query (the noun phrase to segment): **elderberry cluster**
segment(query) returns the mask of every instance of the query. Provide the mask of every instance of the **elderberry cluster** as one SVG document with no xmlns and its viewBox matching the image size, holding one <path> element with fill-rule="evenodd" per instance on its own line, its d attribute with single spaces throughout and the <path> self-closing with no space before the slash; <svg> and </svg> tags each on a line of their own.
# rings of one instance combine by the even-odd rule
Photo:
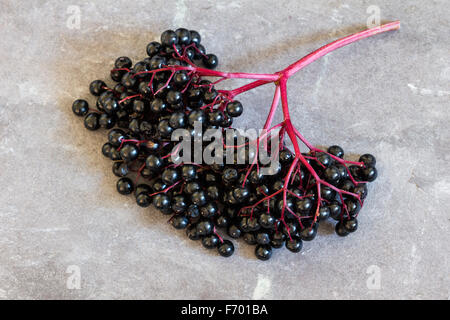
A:
<svg viewBox="0 0 450 320">
<path fill-rule="evenodd" d="M 170 140 L 174 130 L 184 128 L 194 138 L 197 134 L 193 124 L 201 122 L 203 130 L 230 128 L 234 119 L 242 114 L 243 108 L 241 102 L 223 97 L 212 83 L 196 73 L 189 66 L 213 69 L 218 65 L 218 58 L 213 54 L 207 54 L 198 32 L 181 28 L 175 31 L 169 30 L 162 33 L 160 42 L 151 42 L 146 46 L 147 57 L 133 64 L 129 57 L 117 57 L 110 75 L 116 85 L 108 86 L 103 80 L 95 80 L 90 84 L 89 91 L 96 99 L 96 109 L 90 108 L 87 100 L 79 99 L 73 102 L 72 109 L 75 114 L 84 117 L 84 125 L 89 130 L 108 129 L 107 141 L 102 147 L 102 154 L 113 161 L 112 172 L 118 177 L 117 190 L 122 195 L 134 194 L 137 204 L 142 207 L 148 207 L 152 204 L 164 214 L 170 216 L 169 220 L 175 229 L 185 229 L 188 237 L 193 240 L 200 240 L 204 247 L 210 249 L 216 248 L 220 256 L 229 257 L 235 252 L 233 242 L 224 238 L 224 234 L 235 239 L 242 237 L 247 244 L 256 245 L 255 254 L 261 261 L 271 258 L 273 248 L 285 246 L 292 252 L 300 252 L 303 242 L 313 240 L 317 233 L 318 224 L 330 217 L 337 221 L 335 233 L 344 237 L 358 228 L 357 217 L 368 191 L 367 182 L 373 181 L 377 176 L 375 157 L 367 154 L 360 157 L 365 166 L 352 165 L 348 167 L 336 160 L 345 156 L 341 147 L 333 146 L 323 153 L 311 152 L 303 155 L 309 165 L 313 167 L 319 178 L 349 194 L 339 194 L 331 187 L 322 184 L 318 195 L 317 183 L 310 170 L 303 163 L 291 176 L 290 181 L 284 181 L 295 155 L 282 144 L 278 151 L 279 163 L 264 174 L 259 169 L 263 164 L 258 162 L 258 166 L 249 165 L 253 156 L 247 147 L 233 149 L 234 159 L 232 164 L 175 163 L 172 157 L 174 148 L 178 142 Z M 174 70 L 173 66 L 187 67 Z"/>
</svg>

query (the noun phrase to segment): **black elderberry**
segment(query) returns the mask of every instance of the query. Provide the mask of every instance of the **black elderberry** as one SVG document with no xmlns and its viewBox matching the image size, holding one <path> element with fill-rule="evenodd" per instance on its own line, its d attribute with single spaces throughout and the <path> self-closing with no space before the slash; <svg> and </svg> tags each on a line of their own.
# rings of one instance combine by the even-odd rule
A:
<svg viewBox="0 0 450 320">
<path fill-rule="evenodd" d="M 194 30 L 190 30 L 190 33 L 191 43 L 193 43 L 198 46 L 199 45 L 201 41 L 201 37 L 199 33 L 198 32 Z"/>
<path fill-rule="evenodd" d="M 220 242 L 219 238 L 215 234 L 211 234 L 202 238 L 202 245 L 207 249 L 212 249 L 218 246 Z"/>
<path fill-rule="evenodd" d="M 205 221 L 200 221 L 197 225 L 197 234 L 200 236 L 206 236 L 212 233 L 214 228 L 213 223 L 208 220 L 203 220 Z"/>
<path fill-rule="evenodd" d="M 135 192 L 135 196 L 137 196 L 142 193 L 146 193 L 147 194 L 151 193 L 152 190 L 150 186 L 146 184 L 140 184 L 136 186 Z"/>
<path fill-rule="evenodd" d="M 148 77 L 148 73 L 145 72 L 149 71 L 149 69 L 148 64 L 144 61 L 138 61 L 134 66 L 132 70 L 137 78 L 139 79 L 143 79 L 147 77 Z"/>
<path fill-rule="evenodd" d="M 172 208 L 175 214 L 180 214 L 185 212 L 188 206 L 185 196 L 181 195 L 177 195 L 172 198 Z"/>
<path fill-rule="evenodd" d="M 176 30 L 175 31 L 175 32 L 178 38 L 178 43 L 181 45 L 189 45 L 191 42 L 191 35 L 190 31 L 184 28 L 180 28 Z"/>
<path fill-rule="evenodd" d="M 154 177 L 154 172 L 153 172 L 146 167 L 142 168 L 140 168 L 140 176 L 144 178 L 145 179 L 149 179 L 153 177 Z"/>
<path fill-rule="evenodd" d="M 230 127 L 233 123 L 233 118 L 230 116 L 226 114 L 224 114 L 223 119 L 220 124 L 221 127 L 226 128 Z"/>
<path fill-rule="evenodd" d="M 216 203 L 214 202 L 208 202 L 208 203 L 200 208 L 200 212 L 203 217 L 206 218 L 211 218 L 215 216 L 218 212 L 218 208 Z"/>
<path fill-rule="evenodd" d="M 99 118 L 99 126 L 105 129 L 110 129 L 114 127 L 115 123 L 115 119 L 113 116 L 106 114 L 101 114 Z"/>
<path fill-rule="evenodd" d="M 328 200 L 332 200 L 335 198 L 336 194 L 336 192 L 330 187 L 322 184 L 320 192 L 322 199 Z"/>
<path fill-rule="evenodd" d="M 283 189 L 284 185 L 284 181 L 280 179 L 278 180 L 277 180 L 273 183 L 272 187 L 272 191 L 275 192 L 280 190 Z"/>
<path fill-rule="evenodd" d="M 137 119 L 132 119 L 129 123 L 129 127 L 128 125 L 129 130 L 135 134 L 139 134 L 140 132 L 140 121 Z"/>
<path fill-rule="evenodd" d="M 173 79 L 174 82 L 177 87 L 182 88 L 189 82 L 189 77 L 187 73 L 184 71 L 177 71 L 174 76 Z"/>
<path fill-rule="evenodd" d="M 298 223 L 295 221 L 290 221 L 281 225 L 281 231 L 288 237 L 296 234 L 298 227 Z"/>
<path fill-rule="evenodd" d="M 198 206 L 193 204 L 192 204 L 188 206 L 186 210 L 186 214 L 189 218 L 194 219 L 198 218 L 200 215 L 200 211 Z"/>
<path fill-rule="evenodd" d="M 84 119 L 84 124 L 85 128 L 92 131 L 96 130 L 100 128 L 99 119 L 100 117 L 98 113 L 88 113 Z"/>
<path fill-rule="evenodd" d="M 176 112 L 172 114 L 169 119 L 169 125 L 174 129 L 180 128 L 184 128 L 187 124 L 186 121 L 186 117 L 184 113 L 182 112 Z"/>
<path fill-rule="evenodd" d="M 151 98 L 153 94 L 153 91 L 154 90 L 153 85 L 149 85 L 149 83 L 143 81 L 139 83 L 138 87 L 138 91 L 143 97 L 147 98 Z M 145 103 L 142 111 L 138 111 L 133 105 L 133 111 L 139 113 L 143 113 L 145 110 Z M 153 88 L 153 90 L 151 89 Z"/>
<path fill-rule="evenodd" d="M 280 150 L 279 157 L 279 161 L 284 165 L 286 165 L 292 162 L 294 157 L 294 155 L 289 150 L 285 149 L 281 151 Z"/>
<path fill-rule="evenodd" d="M 256 233 L 256 242 L 261 245 L 266 245 L 270 243 L 270 236 L 268 232 L 260 231 Z"/>
<path fill-rule="evenodd" d="M 197 191 L 195 191 L 191 196 L 191 200 L 193 204 L 195 204 L 199 206 L 201 206 L 205 205 L 207 200 L 206 198 L 206 194 L 201 190 Z"/>
<path fill-rule="evenodd" d="M 80 99 L 78 99 L 74 101 L 72 105 L 72 110 L 75 115 L 80 116 L 85 116 L 88 112 L 89 110 L 89 106 L 86 100 Z"/>
<path fill-rule="evenodd" d="M 113 146 L 108 142 L 106 143 L 102 146 L 102 153 L 104 156 L 109 158 L 111 154 Z"/>
<path fill-rule="evenodd" d="M 153 191 L 158 192 L 165 190 L 168 187 L 161 179 L 157 179 L 157 180 L 153 182 L 152 187 Z"/>
<path fill-rule="evenodd" d="M 153 196 L 153 205 L 158 209 L 164 212 L 165 211 L 169 210 L 171 206 L 171 200 L 169 195 L 164 193 L 159 193 Z"/>
<path fill-rule="evenodd" d="M 142 193 L 136 196 L 136 202 L 138 206 L 143 207 L 148 207 L 152 202 L 151 196 L 145 193 Z"/>
<path fill-rule="evenodd" d="M 323 221 L 329 218 L 330 216 L 330 212 L 331 212 L 329 207 L 327 206 L 321 206 L 319 210 L 319 214 L 317 218 L 318 222 Z"/>
<path fill-rule="evenodd" d="M 246 224 L 244 223 L 242 223 L 244 220 L 241 221 L 241 227 L 243 230 L 246 229 L 249 231 L 258 231 L 261 227 L 256 217 L 253 216 L 248 218 Z"/>
<path fill-rule="evenodd" d="M 349 168 L 350 173 L 355 180 L 361 180 L 362 178 L 362 168 L 358 166 L 354 165 L 350 165 Z"/>
<path fill-rule="evenodd" d="M 132 193 L 134 188 L 132 180 L 128 178 L 124 177 L 118 180 L 116 186 L 117 186 L 117 190 L 120 194 L 124 195 L 128 195 Z"/>
<path fill-rule="evenodd" d="M 227 230 L 227 234 L 232 238 L 238 239 L 236 238 L 238 238 L 242 235 L 242 231 L 240 230 L 238 226 L 232 224 L 232 225 L 229 226 Z"/>
<path fill-rule="evenodd" d="M 201 110 L 192 110 L 188 117 L 188 121 L 189 125 L 194 126 L 195 124 L 195 122 L 199 122 L 204 123 L 206 122 L 206 118 L 205 113 Z"/>
<path fill-rule="evenodd" d="M 328 154 L 324 153 L 318 153 L 317 155 L 317 159 L 319 163 L 323 165 L 325 167 L 329 167 L 331 165 L 333 160 L 332 159 Z"/>
<path fill-rule="evenodd" d="M 244 187 L 237 187 L 233 189 L 233 195 L 236 200 L 241 203 L 245 201 L 250 195 L 250 192 L 248 188 Z"/>
<path fill-rule="evenodd" d="M 91 94 L 95 96 L 99 96 L 102 93 L 107 90 L 107 87 L 105 83 L 101 80 L 94 80 L 94 81 L 90 83 L 89 90 Z"/>
<path fill-rule="evenodd" d="M 369 154 L 365 154 L 361 156 L 360 155 L 359 162 L 363 162 L 366 167 L 375 167 L 376 163 L 376 159 L 373 155 Z"/>
<path fill-rule="evenodd" d="M 112 170 L 114 175 L 115 175 L 118 177 L 124 177 L 128 175 L 129 171 L 127 164 L 123 162 L 114 162 L 113 165 Z"/>
<path fill-rule="evenodd" d="M 342 222 L 338 222 L 335 227 L 335 230 L 336 234 L 342 237 L 344 237 L 348 235 L 349 233 L 345 228 L 343 223 Z"/>
<path fill-rule="evenodd" d="M 123 70 L 120 70 L 114 69 L 110 71 L 110 76 L 113 81 L 120 82 L 123 76 L 127 71 Z"/>
<path fill-rule="evenodd" d="M 295 237 L 291 237 L 291 239 L 286 239 L 286 248 L 290 251 L 294 253 L 296 253 L 300 252 L 303 246 L 303 242 L 302 239 L 299 238 L 294 236 Z"/>
<path fill-rule="evenodd" d="M 368 193 L 368 189 L 366 184 L 364 184 L 360 183 L 352 189 L 352 192 L 360 196 L 361 200 L 364 200 L 366 197 Z"/>
<path fill-rule="evenodd" d="M 186 230 L 186 234 L 190 240 L 199 240 L 200 238 L 197 231 L 197 226 L 195 225 L 189 225 L 191 226 L 187 226 Z"/>
<path fill-rule="evenodd" d="M 340 180 L 345 179 L 349 178 L 348 177 L 348 173 L 347 168 L 345 165 L 341 164 L 337 164 L 334 166 L 338 169 L 340 176 Z"/>
<path fill-rule="evenodd" d="M 216 55 L 212 54 L 208 54 L 204 56 L 202 60 L 206 68 L 213 69 L 214 69 L 218 66 L 219 62 L 218 58 Z"/>
<path fill-rule="evenodd" d="M 152 57 L 149 63 L 149 66 L 150 70 L 154 70 L 161 69 L 164 67 L 167 62 L 165 58 L 158 55 L 156 55 Z M 166 73 L 161 73 L 162 76 L 166 75 L 164 74 Z M 159 80 L 164 80 L 162 79 L 156 79 Z M 162 84 L 164 84 L 163 82 Z"/>
<path fill-rule="evenodd" d="M 346 199 L 345 202 L 344 202 L 347 209 L 347 211 L 344 211 L 344 217 L 348 217 L 348 214 L 352 217 L 356 216 L 359 212 L 361 208 L 361 206 L 360 202 L 356 199 Z"/>
<path fill-rule="evenodd" d="M 161 113 L 166 110 L 167 106 L 165 102 L 161 99 L 159 98 L 155 98 L 150 104 L 150 108 L 152 112 L 157 114 Z"/>
<path fill-rule="evenodd" d="M 290 198 L 287 198 L 285 202 L 283 199 L 279 199 L 276 203 L 276 211 L 281 214 L 284 207 L 284 214 L 289 216 L 290 212 L 295 210 L 295 205 L 294 201 Z"/>
<path fill-rule="evenodd" d="M 326 181 L 334 185 L 338 183 L 341 177 L 341 173 L 337 167 L 335 166 L 331 166 L 327 168 L 326 169 L 324 172 L 324 177 Z"/>
<path fill-rule="evenodd" d="M 265 261 L 271 258 L 272 254 L 272 249 L 270 245 L 257 245 L 255 249 L 255 254 L 258 259 Z"/>
<path fill-rule="evenodd" d="M 309 227 L 305 227 L 301 230 L 299 234 L 300 238 L 304 241 L 311 241 L 316 237 L 318 228 L 318 224 L 316 223 Z"/>
<path fill-rule="evenodd" d="M 351 192 L 355 186 L 355 184 L 349 179 L 343 180 L 340 184 L 339 188 L 345 191 Z"/>
<path fill-rule="evenodd" d="M 223 180 L 227 182 L 232 182 L 237 180 L 238 178 L 238 173 L 236 169 L 234 168 L 227 168 L 223 171 L 222 178 Z"/>
<path fill-rule="evenodd" d="M 133 89 L 136 85 L 138 81 L 138 79 L 133 71 L 131 71 L 124 74 L 121 79 L 121 84 L 125 87 L 129 89 Z"/>
<path fill-rule="evenodd" d="M 221 214 L 222 215 L 217 216 L 215 220 L 216 225 L 221 228 L 225 228 L 229 226 L 230 225 L 230 221 L 231 219 L 225 215 Z"/>
<path fill-rule="evenodd" d="M 344 157 L 344 151 L 340 146 L 334 145 L 332 146 L 330 146 L 327 151 L 331 154 L 337 157 L 342 158 Z"/>
<path fill-rule="evenodd" d="M 185 186 L 184 192 L 189 195 L 191 195 L 195 192 L 201 190 L 201 188 L 200 184 L 196 181 L 194 181 L 187 183 Z"/>
<path fill-rule="evenodd" d="M 170 126 L 169 121 L 170 120 L 165 119 L 163 120 L 161 120 L 158 125 L 157 128 L 162 137 L 169 138 L 171 135 L 173 131 L 173 128 Z"/>
<path fill-rule="evenodd" d="M 214 200 L 219 200 L 221 193 L 220 188 L 216 185 L 211 185 L 207 187 L 206 192 L 209 199 Z"/>
<path fill-rule="evenodd" d="M 144 113 L 146 109 L 146 105 L 144 101 L 140 99 L 137 99 L 133 101 L 133 106 L 132 108 L 134 112 L 140 114 Z"/>
<path fill-rule="evenodd" d="M 103 112 L 104 110 L 104 103 L 105 103 L 107 99 L 114 98 L 114 95 L 112 91 L 106 91 L 102 93 L 101 93 L 98 99 L 97 98 L 97 102 L 96 106 L 98 110 Z"/>
<path fill-rule="evenodd" d="M 201 88 L 191 87 L 187 92 L 187 96 L 188 100 L 193 101 L 199 101 L 202 97 L 203 92 L 202 92 Z"/>
<path fill-rule="evenodd" d="M 166 96 L 166 100 L 169 104 L 174 105 L 179 104 L 182 100 L 182 95 L 179 91 L 173 90 L 169 90 L 171 91 L 168 91 Z"/>
<path fill-rule="evenodd" d="M 223 114 L 220 110 L 216 110 L 212 112 L 209 112 L 207 115 L 208 119 L 208 123 L 212 125 L 220 125 L 223 120 Z"/>
<path fill-rule="evenodd" d="M 159 42 L 153 41 L 148 44 L 146 48 L 146 51 L 149 57 L 153 57 L 153 56 L 158 54 L 161 48 L 161 44 Z"/>
<path fill-rule="evenodd" d="M 246 243 L 250 245 L 255 245 L 256 243 L 256 238 L 255 234 L 251 232 L 248 232 L 243 234 L 243 238 Z"/>
<path fill-rule="evenodd" d="M 226 108 L 227 114 L 231 116 L 232 117 L 238 117 L 242 114 L 243 110 L 243 108 L 242 104 L 238 101 L 233 101 L 229 103 L 228 103 Z"/>
<path fill-rule="evenodd" d="M 268 213 L 264 213 L 259 216 L 259 224 L 264 228 L 269 229 L 274 227 L 275 222 L 275 218 Z"/>
<path fill-rule="evenodd" d="M 226 257 L 230 257 L 234 252 L 234 247 L 233 243 L 229 240 L 224 240 L 223 242 L 218 245 L 218 251 L 221 256 Z"/>
<path fill-rule="evenodd" d="M 175 44 L 178 44 L 178 37 L 176 33 L 172 30 L 165 30 L 161 35 L 161 43 L 163 46 L 170 47 Z"/>
<path fill-rule="evenodd" d="M 115 68 L 119 69 L 122 68 L 131 68 L 132 64 L 132 60 L 129 58 L 125 56 L 122 56 L 116 59 L 114 64 Z"/>
<path fill-rule="evenodd" d="M 334 200 L 335 201 L 331 201 L 327 206 L 329 208 L 330 212 L 330 217 L 335 220 L 340 220 L 341 215 L 342 211 L 342 206 L 338 201 Z"/>
<path fill-rule="evenodd" d="M 217 90 L 213 89 L 205 89 L 203 93 L 203 98 L 204 102 L 208 104 L 213 103 L 216 98 L 217 98 L 218 94 Z"/>
<path fill-rule="evenodd" d="M 152 155 L 154 154 L 150 155 L 146 158 L 146 162 L 145 163 L 147 168 L 148 168 L 151 170 L 156 171 L 160 169 L 163 165 L 164 163 L 163 159 L 162 159 L 156 155 Z"/>
<path fill-rule="evenodd" d="M 358 221 L 356 218 L 353 218 L 349 219 L 345 219 L 343 223 L 343 226 L 345 230 L 351 233 L 356 231 L 358 227 Z"/>
<path fill-rule="evenodd" d="M 172 222 L 173 227 L 176 229 L 182 229 L 186 228 L 189 222 L 189 221 L 186 216 L 182 215 L 178 215 L 174 217 L 171 222 Z"/>
<path fill-rule="evenodd" d="M 361 173 L 362 177 L 365 181 L 372 182 L 376 179 L 378 175 L 377 170 L 375 167 L 370 166 L 361 170 Z"/>
<path fill-rule="evenodd" d="M 275 232 L 271 237 L 271 240 L 270 245 L 274 248 L 281 248 L 284 244 L 287 237 L 286 237 L 284 233 L 279 232 Z"/>
<path fill-rule="evenodd" d="M 127 91 L 127 88 L 122 85 L 121 83 L 117 83 L 114 87 L 113 90 L 115 93 L 120 95 L 121 94 Z"/>
<path fill-rule="evenodd" d="M 121 147 L 120 151 L 120 155 L 122 159 L 126 162 L 130 162 L 136 159 L 139 155 L 139 148 L 134 144 L 130 143 L 126 143 Z"/>
<path fill-rule="evenodd" d="M 115 147 L 119 147 L 120 146 L 123 139 L 125 139 L 126 136 L 124 131 L 120 129 L 112 129 L 108 134 L 108 140 L 111 145 Z"/>
<path fill-rule="evenodd" d="M 203 58 L 206 54 L 206 50 L 204 46 L 202 44 L 198 44 L 197 46 L 196 44 L 196 50 L 194 50 L 194 59 L 199 60 Z"/>
<path fill-rule="evenodd" d="M 166 168 L 162 173 L 161 177 L 162 181 L 168 185 L 172 185 L 178 181 L 181 177 L 179 171 L 175 168 Z"/>
<path fill-rule="evenodd" d="M 120 152 L 116 149 L 118 148 L 112 147 L 110 154 L 110 159 L 113 161 L 117 161 L 122 160 L 120 156 Z"/>
</svg>

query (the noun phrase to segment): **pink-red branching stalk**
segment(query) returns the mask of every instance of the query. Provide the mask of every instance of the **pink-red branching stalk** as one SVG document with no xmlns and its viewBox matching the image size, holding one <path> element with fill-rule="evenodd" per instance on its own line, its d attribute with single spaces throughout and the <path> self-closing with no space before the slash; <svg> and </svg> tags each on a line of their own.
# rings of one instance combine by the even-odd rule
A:
<svg viewBox="0 0 450 320">
<path fill-rule="evenodd" d="M 282 134 L 281 141 L 286 133 L 294 147 L 294 158 L 284 179 L 285 183 L 282 189 L 264 197 L 252 206 L 242 208 L 240 213 L 249 208 L 251 216 L 255 207 L 281 193 L 285 204 L 287 195 L 297 197 L 288 188 L 299 173 L 301 167 L 307 170 L 314 181 L 312 187 L 316 188 L 318 199 L 313 221 L 316 222 L 321 204 L 325 201 L 321 196 L 321 187 L 326 186 L 337 192 L 342 202 L 343 208 L 348 216 L 347 209 L 343 200 L 344 195 L 353 197 L 363 204 L 360 195 L 343 190 L 321 179 L 309 162 L 316 160 L 315 155 L 319 153 L 327 153 L 326 151 L 316 148 L 302 136 L 300 132 L 293 126 L 289 110 L 287 94 L 287 82 L 289 78 L 308 65 L 323 56 L 337 49 L 362 39 L 381 33 L 399 29 L 400 21 L 396 21 L 356 33 L 334 41 L 316 50 L 280 71 L 270 74 L 223 72 L 201 68 L 195 65 L 185 56 L 186 50 L 181 54 L 175 50 L 178 57 L 187 62 L 189 66 L 166 66 L 160 69 L 142 72 L 134 75 L 145 73 L 152 74 L 152 80 L 155 73 L 171 71 L 170 81 L 176 71 L 187 71 L 193 77 L 201 77 L 205 76 L 219 78 L 212 85 L 228 79 L 249 79 L 254 81 L 232 90 L 219 90 L 219 94 L 213 103 L 203 107 L 212 107 L 219 104 L 223 111 L 226 104 L 240 94 L 269 83 L 275 83 L 275 91 L 273 100 L 263 129 L 269 130 L 280 126 Z M 337 162 L 345 166 L 352 182 L 356 185 L 365 182 L 355 180 L 346 165 L 355 165 L 363 167 L 363 163 L 345 160 L 329 154 Z M 283 114 L 283 121 L 279 124 L 272 127 L 272 122 L 280 101 Z M 289 208 L 283 205 L 281 217 L 281 222 L 285 224 L 284 218 L 285 210 L 287 210 L 298 219 L 301 226 L 301 219 L 310 217 L 300 217 Z M 305 145 L 310 151 L 308 157 L 301 153 L 299 141 Z M 253 166 L 258 163 L 254 161 L 249 165 L 246 179 Z M 263 137 L 259 137 L 256 142 L 259 148 Z M 177 184 L 175 184 L 160 192 L 166 192 Z M 132 98 L 128 97 L 123 100 Z"/>
</svg>

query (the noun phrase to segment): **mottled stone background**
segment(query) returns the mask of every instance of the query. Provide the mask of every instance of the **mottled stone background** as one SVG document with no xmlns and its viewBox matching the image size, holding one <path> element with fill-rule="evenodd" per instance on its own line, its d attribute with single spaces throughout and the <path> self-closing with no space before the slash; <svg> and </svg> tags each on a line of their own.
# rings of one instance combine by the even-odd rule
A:
<svg viewBox="0 0 450 320">
<path fill-rule="evenodd" d="M 20 1 L 0 0 L 0 215 L 0 298 L 50 299 L 135 298 L 163 299 L 178 298 L 208 299 L 217 298 L 334 299 L 385 298 L 420 299 L 449 297 L 450 108 L 449 4 L 446 0 L 424 1 L 282 1 L 188 1 L 180 0 L 150 1 Z M 220 57 L 222 71 L 274 72 L 329 41 L 365 28 L 371 4 L 379 7 L 382 21 L 402 20 L 401 31 L 378 36 L 341 49 L 309 66 L 289 81 L 289 97 L 295 124 L 312 143 L 319 145 L 341 144 L 348 153 L 359 154 L 369 152 L 377 155 L 380 177 L 372 187 L 360 220 L 360 230 L 350 237 L 340 238 L 333 234 L 333 225 L 324 224 L 316 241 L 306 244 L 301 254 L 292 254 L 286 250 L 277 250 L 268 263 L 256 260 L 250 247 L 238 241 L 236 254 L 231 259 L 224 259 L 186 238 L 183 232 L 176 232 L 157 211 L 136 207 L 133 198 L 120 196 L 116 191 L 110 163 L 99 152 L 105 137 L 103 132 L 88 132 L 70 110 L 71 102 L 79 97 L 94 101 L 87 92 L 90 81 L 97 78 L 106 78 L 116 56 L 127 55 L 135 59 L 144 57 L 146 44 L 166 29 L 181 26 L 199 30 L 207 49 Z M 238 123 L 242 126 L 261 126 L 271 101 L 272 87 L 264 87 L 242 96 L 246 111 Z M 79 270 L 81 275 L 80 289 L 69 289 L 65 282 Z M 70 15 L 80 9 L 80 29 L 71 29 Z M 374 281 L 379 271 L 379 286 Z"/>
</svg>

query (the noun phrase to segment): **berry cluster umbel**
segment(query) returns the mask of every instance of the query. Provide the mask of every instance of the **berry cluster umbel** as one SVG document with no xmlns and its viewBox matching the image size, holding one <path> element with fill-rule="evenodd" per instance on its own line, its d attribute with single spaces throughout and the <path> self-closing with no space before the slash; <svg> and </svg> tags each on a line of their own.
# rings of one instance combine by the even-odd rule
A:
<svg viewBox="0 0 450 320">
<path fill-rule="evenodd" d="M 395 22 L 340 39 L 313 52 L 281 71 L 271 74 L 235 73 L 215 71 L 219 59 L 213 54 L 207 54 L 198 32 L 182 28 L 163 32 L 160 41 L 148 43 L 146 58 L 133 64 L 129 57 L 118 57 L 109 76 L 118 83 L 109 88 L 102 79 L 91 82 L 89 90 L 97 98 L 96 109 L 90 109 L 86 100 L 79 99 L 72 104 L 72 111 L 79 116 L 84 116 L 85 127 L 90 130 L 109 129 L 108 140 L 102 147 L 102 153 L 113 161 L 113 173 L 118 176 L 117 191 L 125 195 L 134 193 L 138 205 L 142 207 L 153 205 L 164 214 L 171 216 L 169 220 L 176 229 L 185 229 L 189 239 L 200 240 L 206 249 L 217 248 L 220 255 L 227 257 L 234 253 L 234 244 L 219 233 L 223 228 L 231 239 L 243 237 L 247 244 L 256 244 L 255 255 L 262 260 L 270 259 L 273 249 L 285 246 L 292 252 L 300 252 L 304 241 L 312 241 L 317 233 L 318 224 L 330 217 L 336 221 L 336 233 L 342 237 L 354 232 L 358 226 L 357 218 L 368 192 L 367 185 L 377 177 L 376 158 L 369 154 L 361 156 L 358 162 L 344 160 L 344 150 L 338 146 L 331 146 L 325 151 L 312 146 L 292 125 L 287 102 L 286 82 L 297 71 L 323 55 L 351 42 L 385 31 L 397 29 L 400 23 Z M 242 93 L 268 83 L 276 83 L 275 95 L 264 128 L 268 132 L 276 128 L 280 129 L 278 155 L 281 162 L 268 174 L 262 174 L 260 168 L 264 166 L 248 148 L 250 144 L 269 149 L 268 144 L 261 136 L 240 146 L 223 145 L 224 149 L 232 147 L 236 161 L 232 164 L 175 163 L 172 156 L 176 142 L 170 140 L 173 130 L 184 128 L 195 138 L 194 123 L 201 122 L 203 129 L 230 129 L 234 119 L 243 113 L 243 105 L 234 98 Z M 233 90 L 216 90 L 215 83 L 232 78 L 254 79 L 253 82 Z M 284 118 L 281 123 L 272 126 L 272 121 L 280 100 Z M 289 150 L 284 144 L 286 135 L 292 141 L 294 151 Z M 307 153 L 300 152 L 299 140 L 310 149 Z M 214 82 L 204 80 L 206 76 L 220 78 Z M 246 158 L 244 166 L 237 159 Z"/>
</svg>

